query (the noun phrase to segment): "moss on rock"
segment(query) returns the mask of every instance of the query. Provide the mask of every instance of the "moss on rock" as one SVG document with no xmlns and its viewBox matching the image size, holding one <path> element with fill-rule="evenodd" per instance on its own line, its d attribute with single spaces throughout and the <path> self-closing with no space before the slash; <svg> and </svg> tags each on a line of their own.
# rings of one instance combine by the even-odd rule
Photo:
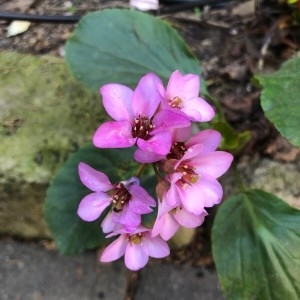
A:
<svg viewBox="0 0 300 300">
<path fill-rule="evenodd" d="M 36 57 L 7 52 L 2 52 L 0 58 L 2 71 L 0 75 L 0 133 L 1 137 L 0 154 L 0 174 L 5 174 L 4 180 L 11 179 L 39 183 L 47 183 L 56 169 L 61 165 L 71 151 L 75 150 L 84 143 L 90 141 L 93 133 L 101 119 L 101 109 L 99 96 L 86 90 L 69 73 L 63 60 L 55 57 Z"/>
<path fill-rule="evenodd" d="M 44 192 L 48 183 L 53 175 L 67 158 L 70 153 L 75 151 L 82 145 L 90 141 L 95 130 L 106 116 L 102 111 L 101 103 L 99 95 L 91 92 L 86 89 L 73 78 L 62 59 L 50 56 L 40 57 L 19 54 L 11 52 L 0 52 L 0 59 L 1 70 L 0 75 L 0 134 L 1 138 L 0 149 L 0 233 L 15 234 L 28 237 L 34 237 L 38 235 L 48 235 L 42 220 L 41 204 L 44 200 Z M 42 230 L 33 228 L 37 226 L 43 226 Z M 23 230 L 30 228 L 29 233 Z M 40 190 L 39 196 L 35 193 Z M 31 224 L 28 228 L 27 224 Z"/>
</svg>

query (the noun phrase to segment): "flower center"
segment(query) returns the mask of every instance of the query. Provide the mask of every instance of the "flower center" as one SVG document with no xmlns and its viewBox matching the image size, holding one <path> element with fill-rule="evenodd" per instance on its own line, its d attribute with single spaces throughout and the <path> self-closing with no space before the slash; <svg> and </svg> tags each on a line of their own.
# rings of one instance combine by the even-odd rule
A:
<svg viewBox="0 0 300 300">
<path fill-rule="evenodd" d="M 175 159 L 180 160 L 185 153 L 187 149 L 186 150 L 185 143 L 181 142 L 175 142 L 172 146 L 170 152 L 167 156 L 167 159 Z"/>
<path fill-rule="evenodd" d="M 178 206 L 174 208 L 169 211 L 170 215 L 172 213 L 174 216 L 176 214 L 178 210 L 182 210 L 182 206 Z"/>
<path fill-rule="evenodd" d="M 143 235 L 142 233 L 138 233 L 133 235 L 128 235 L 127 237 L 127 241 L 131 243 L 138 244 L 140 244 L 142 241 Z"/>
<path fill-rule="evenodd" d="M 193 167 L 185 163 L 187 162 L 183 162 L 177 167 L 176 171 L 182 173 L 182 176 L 180 180 L 183 186 L 186 184 L 192 185 L 193 184 L 197 182 L 199 178 L 199 176 L 195 171 Z"/>
<path fill-rule="evenodd" d="M 181 109 L 183 108 L 183 102 L 181 98 L 177 96 L 174 97 L 168 100 L 168 103 L 172 108 Z"/>
<path fill-rule="evenodd" d="M 145 116 L 141 116 L 141 115 L 137 118 L 135 118 L 134 122 L 135 122 L 134 126 L 132 129 L 132 136 L 135 138 L 140 138 L 145 140 L 149 139 L 151 130 L 156 126 L 152 125 L 152 119 L 149 118 Z"/>
<path fill-rule="evenodd" d="M 123 210 L 125 204 L 131 199 L 131 195 L 128 191 L 124 185 L 125 184 L 120 183 L 119 187 L 118 187 L 114 190 L 114 194 L 112 195 L 113 211 L 115 212 L 119 212 Z"/>
</svg>

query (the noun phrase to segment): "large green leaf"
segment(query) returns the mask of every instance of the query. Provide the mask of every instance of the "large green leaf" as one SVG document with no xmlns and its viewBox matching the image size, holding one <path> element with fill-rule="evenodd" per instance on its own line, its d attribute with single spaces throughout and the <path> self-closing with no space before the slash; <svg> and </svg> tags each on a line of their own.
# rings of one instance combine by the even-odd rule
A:
<svg viewBox="0 0 300 300">
<path fill-rule="evenodd" d="M 56 244 L 60 251 L 66 254 L 72 254 L 79 253 L 87 249 L 95 248 L 104 242 L 104 236 L 101 230 L 101 218 L 93 222 L 86 222 L 81 220 L 77 214 L 77 210 L 80 200 L 90 192 L 81 182 L 78 175 L 78 162 L 84 162 L 108 175 L 112 183 L 120 180 L 124 180 L 133 176 L 136 169 L 137 165 L 133 160 L 133 149 L 119 149 L 115 150 L 109 149 L 97 149 L 90 145 L 80 149 L 77 153 L 73 154 L 58 173 L 52 182 L 50 188 L 48 189 L 44 209 L 45 218 L 53 235 Z"/>
<path fill-rule="evenodd" d="M 213 253 L 221 285 L 227 299 L 234 299 L 241 300 L 245 299 L 278 300 L 286 299 L 293 300 L 300 299 L 300 211 L 291 207 L 275 196 L 260 190 L 249 190 L 225 201 L 220 207 L 217 213 L 212 232 Z"/>
<path fill-rule="evenodd" d="M 100 86 L 106 83 L 115 82 L 135 87 L 140 77 L 149 72 L 154 72 L 166 82 L 171 73 L 177 69 L 184 73 L 194 73 L 200 75 L 201 71 L 200 65 L 196 58 L 192 55 L 185 43 L 175 30 L 164 21 L 150 15 L 136 11 L 121 9 L 112 9 L 88 14 L 81 19 L 74 33 L 68 41 L 66 47 L 66 58 L 67 62 L 75 76 L 82 82 L 94 90 L 98 91 Z M 205 87 L 204 80 L 201 81 L 203 94 L 205 91 Z"/>
<path fill-rule="evenodd" d="M 255 77 L 263 87 L 261 98 L 261 104 L 267 118 L 273 123 L 280 133 L 284 136 L 293 144 L 300 147 L 300 136 L 299 132 L 300 126 L 300 56 L 295 56 L 294 58 L 284 63 L 278 72 L 267 75 L 260 75 Z"/>
</svg>

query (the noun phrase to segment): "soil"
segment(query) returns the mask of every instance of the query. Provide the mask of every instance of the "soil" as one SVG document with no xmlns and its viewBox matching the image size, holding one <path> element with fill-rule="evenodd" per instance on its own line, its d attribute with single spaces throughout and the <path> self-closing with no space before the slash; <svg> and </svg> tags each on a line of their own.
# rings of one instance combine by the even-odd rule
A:
<svg viewBox="0 0 300 300">
<path fill-rule="evenodd" d="M 227 120 L 234 129 L 239 132 L 250 130 L 252 134 L 251 140 L 239 154 L 239 159 L 256 154 L 270 157 L 275 160 L 293 162 L 299 154 L 299 150 L 291 145 L 279 134 L 271 123 L 266 119 L 260 106 L 260 90 L 253 82 L 253 76 L 261 72 L 275 72 L 280 65 L 298 51 L 300 46 L 300 12 L 296 6 L 288 6 L 277 1 L 261 1 L 254 10 L 241 8 L 238 2 L 229 2 L 224 0 L 224 5 L 217 8 L 206 6 L 200 11 L 195 9 L 164 16 L 179 32 L 203 65 L 203 75 L 207 82 L 210 93 L 219 100 L 223 109 Z M 24 33 L 10 37 L 6 36 L 8 21 L 0 21 L 0 50 L 11 50 L 36 55 L 50 54 L 63 57 L 65 43 L 77 24 L 62 24 L 32 23 L 29 29 Z M 120 1 L 74 0 L 70 1 L 50 0 L 24 0 L 6 1 L 0 0 L 0 11 L 22 12 L 34 14 L 65 15 L 73 13 L 82 15 L 89 12 L 110 7 L 128 7 L 128 1 Z M 210 251 L 203 246 L 209 237 L 202 233 L 191 245 L 176 252 L 171 259 L 179 262 L 188 261 L 194 264 L 204 264 L 208 266 L 211 262 Z"/>
</svg>

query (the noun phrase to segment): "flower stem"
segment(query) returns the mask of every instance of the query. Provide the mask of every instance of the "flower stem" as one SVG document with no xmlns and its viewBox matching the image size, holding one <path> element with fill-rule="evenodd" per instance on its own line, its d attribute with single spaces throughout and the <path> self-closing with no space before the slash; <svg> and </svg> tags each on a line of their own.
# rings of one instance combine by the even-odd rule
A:
<svg viewBox="0 0 300 300">
<path fill-rule="evenodd" d="M 135 177 L 139 178 L 141 175 L 146 165 L 147 164 L 141 164 L 136 172 Z"/>
<path fill-rule="evenodd" d="M 163 179 L 157 168 L 157 164 L 156 163 L 152 163 L 152 166 L 155 174 L 157 178 L 158 182 L 163 181 Z"/>
<path fill-rule="evenodd" d="M 138 283 L 140 276 L 140 272 L 139 270 L 137 271 L 131 271 L 128 278 L 127 285 L 124 297 L 123 299 L 126 300 L 132 300 L 136 297 L 135 296 L 137 289 Z"/>
</svg>

